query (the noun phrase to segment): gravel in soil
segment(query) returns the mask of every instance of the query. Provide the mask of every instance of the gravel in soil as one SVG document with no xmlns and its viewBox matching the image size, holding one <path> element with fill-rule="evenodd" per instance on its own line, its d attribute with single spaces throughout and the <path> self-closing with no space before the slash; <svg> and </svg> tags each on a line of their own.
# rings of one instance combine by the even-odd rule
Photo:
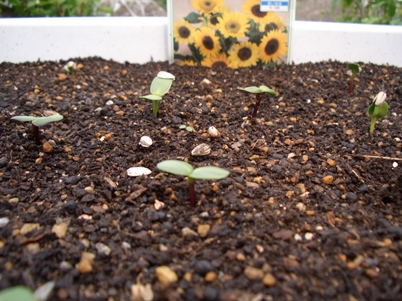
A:
<svg viewBox="0 0 402 301">
<path fill-rule="evenodd" d="M 268 69 L 212 69 L 183 67 L 159 61 L 142 65 L 118 63 L 97 58 L 74 59 L 80 67 L 75 80 L 62 72 L 65 61 L 16 64 L 0 63 L 1 150 L 0 167 L 0 289 L 22 284 L 34 290 L 44 284 L 55 282 L 46 299 L 51 300 L 398 300 L 402 300 L 402 202 L 401 147 L 401 126 L 402 68 L 361 63 L 362 72 L 358 75 L 352 96 L 347 94 L 348 78 L 346 65 L 338 62 L 278 66 Z M 156 164 L 167 159 L 185 160 L 195 166 L 215 165 L 230 171 L 230 176 L 222 181 L 196 181 L 197 206 L 189 206 L 187 179 L 158 171 Z M 158 118 L 152 116 L 152 103 L 138 97 L 148 94 L 151 81 L 161 69 L 177 76 L 170 91 L 160 103 Z M 64 120 L 40 127 L 41 145 L 35 144 L 29 124 L 9 121 L 15 115 L 42 115 L 47 109 L 63 114 Z M 390 108 L 386 118 L 377 122 L 374 134 L 368 134 L 370 120 L 366 109 L 380 90 L 386 91 Z M 262 100 L 256 119 L 250 118 L 256 98 L 239 92 L 237 88 L 264 84 L 277 91 L 279 97 Z M 147 167 L 153 172 L 148 176 L 129 177 L 126 170 L 136 166 Z M 212 151 L 206 156 L 191 156 L 191 150 L 203 143 L 208 144 Z M 143 135 L 151 137 L 154 143 L 147 148 L 137 144 Z M 210 137 L 207 130 L 212 125 L 221 133 L 218 137 Z M 192 126 L 193 132 L 181 129 L 180 125 Z"/>
</svg>

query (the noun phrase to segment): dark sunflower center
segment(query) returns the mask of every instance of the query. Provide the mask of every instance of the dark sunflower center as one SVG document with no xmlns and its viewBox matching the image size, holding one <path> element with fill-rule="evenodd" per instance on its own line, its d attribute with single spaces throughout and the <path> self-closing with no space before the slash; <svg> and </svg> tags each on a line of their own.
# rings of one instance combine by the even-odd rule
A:
<svg viewBox="0 0 402 301">
<path fill-rule="evenodd" d="M 266 16 L 267 14 L 267 12 L 261 12 L 260 10 L 260 6 L 258 5 L 254 5 L 251 9 L 251 13 L 255 16 L 259 18 L 262 18 Z"/>
<path fill-rule="evenodd" d="M 190 35 L 190 30 L 185 26 L 181 26 L 178 31 L 179 32 L 179 36 L 182 38 L 183 38 L 187 39 Z"/>
<path fill-rule="evenodd" d="M 273 39 L 269 40 L 264 49 L 265 53 L 268 55 L 273 55 L 278 50 L 279 46 L 279 41 L 276 39 Z"/>
<path fill-rule="evenodd" d="M 210 36 L 205 36 L 204 38 L 203 36 L 202 43 L 203 45 L 206 49 L 210 50 L 214 49 L 214 42 Z"/>
<path fill-rule="evenodd" d="M 224 68 L 227 67 L 226 63 L 221 61 L 216 61 L 218 62 L 214 62 L 211 67 L 214 69 Z"/>
<path fill-rule="evenodd" d="M 252 53 L 250 49 L 248 48 L 241 48 L 238 52 L 238 56 L 242 61 L 246 61 L 251 58 Z"/>
<path fill-rule="evenodd" d="M 219 23 L 218 16 L 219 15 L 213 15 L 210 19 L 211 24 L 215 26 L 215 25 Z"/>
<path fill-rule="evenodd" d="M 211 4 L 211 2 L 210 1 L 206 1 L 203 3 L 207 6 L 210 6 Z"/>
</svg>

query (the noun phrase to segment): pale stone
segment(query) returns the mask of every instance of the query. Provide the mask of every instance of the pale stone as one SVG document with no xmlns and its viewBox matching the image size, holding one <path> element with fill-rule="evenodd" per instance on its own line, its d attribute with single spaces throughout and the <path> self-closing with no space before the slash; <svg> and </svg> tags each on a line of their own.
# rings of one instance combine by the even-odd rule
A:
<svg viewBox="0 0 402 301">
<path fill-rule="evenodd" d="M 81 274 L 84 274 L 91 273 L 93 269 L 93 262 L 95 258 L 95 254 L 88 252 L 83 252 L 81 256 L 81 259 L 77 266 L 78 269 Z"/>
<path fill-rule="evenodd" d="M 155 271 L 156 276 L 161 284 L 163 285 L 161 286 L 167 287 L 170 283 L 174 283 L 178 281 L 178 277 L 176 273 L 167 266 L 159 266 L 161 267 L 157 267 Z"/>
<path fill-rule="evenodd" d="M 323 180 L 324 183 L 328 185 L 332 184 L 332 183 L 334 179 L 335 178 L 331 175 L 326 175 L 328 176 L 324 176 L 322 180 Z"/>
<path fill-rule="evenodd" d="M 31 232 L 37 229 L 39 229 L 40 225 L 39 223 L 28 223 L 24 224 L 20 230 L 20 234 L 22 235 L 26 235 L 26 234 Z"/>
<path fill-rule="evenodd" d="M 187 227 L 186 227 L 182 229 L 182 233 L 183 237 L 187 237 L 190 236 L 195 237 L 199 235 L 194 231 Z"/>
<path fill-rule="evenodd" d="M 66 223 L 61 223 L 57 225 L 53 225 L 52 229 L 52 233 L 56 233 L 54 234 L 59 238 L 64 238 L 67 232 L 68 226 Z"/>
<path fill-rule="evenodd" d="M 147 283 L 146 285 L 139 284 L 135 284 L 131 286 L 132 299 L 130 300 L 137 301 L 150 301 L 154 300 L 154 294 L 152 290 L 151 284 Z"/>
<path fill-rule="evenodd" d="M 270 273 L 266 274 L 265 274 L 263 278 L 263 282 L 265 286 L 272 287 L 276 285 L 276 280 L 274 276 Z"/>
<path fill-rule="evenodd" d="M 200 237 L 206 237 L 208 234 L 210 230 L 211 226 L 207 224 L 202 224 L 204 225 L 198 225 L 197 231 Z"/>
<path fill-rule="evenodd" d="M 217 274 L 215 272 L 211 271 L 207 273 L 204 278 L 205 282 L 210 283 L 214 282 L 217 278 Z"/>
<path fill-rule="evenodd" d="M 49 142 L 45 142 L 43 145 L 43 149 L 42 147 L 44 153 L 51 153 L 53 151 L 53 147 L 52 146 Z"/>
<path fill-rule="evenodd" d="M 245 276 L 250 280 L 261 279 L 263 279 L 264 275 L 263 271 L 260 269 L 254 267 L 248 266 L 247 266 L 244 271 Z"/>
</svg>

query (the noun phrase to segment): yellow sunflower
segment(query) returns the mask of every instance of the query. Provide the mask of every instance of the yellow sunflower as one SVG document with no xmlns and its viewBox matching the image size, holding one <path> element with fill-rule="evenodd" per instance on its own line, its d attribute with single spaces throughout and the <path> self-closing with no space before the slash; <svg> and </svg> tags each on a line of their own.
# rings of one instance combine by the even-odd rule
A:
<svg viewBox="0 0 402 301">
<path fill-rule="evenodd" d="M 183 60 L 181 63 L 182 66 L 186 66 L 195 67 L 197 66 L 197 63 L 195 61 L 189 60 Z"/>
<path fill-rule="evenodd" d="M 218 23 L 216 26 L 217 28 L 222 34 L 225 38 L 233 37 L 236 38 L 241 38 L 245 36 L 245 32 L 249 29 L 250 25 L 246 16 L 240 13 L 236 12 L 226 12 L 222 14 L 222 17 L 218 17 Z"/>
<path fill-rule="evenodd" d="M 282 19 L 275 14 L 273 15 L 272 15 L 265 21 L 260 23 L 259 30 L 262 32 L 268 32 L 274 30 L 279 30 L 277 31 L 282 32 L 285 30 L 286 26 L 286 25 Z"/>
<path fill-rule="evenodd" d="M 200 54 L 206 57 L 217 54 L 220 50 L 221 48 L 219 44 L 219 37 L 215 35 L 214 31 L 210 28 L 206 27 L 203 27 L 198 30 L 195 31 L 194 38 L 194 43 L 195 47 L 199 48 Z"/>
<path fill-rule="evenodd" d="M 259 49 L 257 45 L 253 43 L 249 42 L 242 42 L 242 43 L 234 45 L 229 53 L 229 58 L 233 64 L 237 65 L 239 67 L 245 67 L 254 66 L 256 65 L 259 58 Z"/>
<path fill-rule="evenodd" d="M 268 18 L 269 18 L 276 13 L 272 12 L 262 12 L 260 9 L 260 0 L 246 0 L 242 7 L 242 11 L 250 18 L 254 20 L 255 22 L 259 23 L 264 22 L 262 23 L 266 23 Z"/>
<path fill-rule="evenodd" d="M 199 12 L 205 14 L 217 13 L 220 12 L 224 4 L 224 0 L 193 0 L 191 4 L 194 9 Z"/>
<path fill-rule="evenodd" d="M 182 19 L 174 23 L 174 27 L 173 32 L 175 40 L 180 44 L 191 44 L 194 37 L 193 36 L 195 28 L 188 22 L 186 20 Z"/>
<path fill-rule="evenodd" d="M 209 67 L 213 69 L 226 68 L 235 68 L 237 67 L 233 64 L 232 63 L 225 53 L 221 53 L 214 56 L 211 56 L 202 61 L 202 66 L 207 67 Z"/>
<path fill-rule="evenodd" d="M 265 63 L 276 62 L 278 59 L 287 54 L 288 49 L 287 44 L 287 39 L 285 34 L 276 30 L 275 30 L 268 33 L 262 40 L 260 46 L 259 44 L 260 56 L 261 60 Z"/>
</svg>

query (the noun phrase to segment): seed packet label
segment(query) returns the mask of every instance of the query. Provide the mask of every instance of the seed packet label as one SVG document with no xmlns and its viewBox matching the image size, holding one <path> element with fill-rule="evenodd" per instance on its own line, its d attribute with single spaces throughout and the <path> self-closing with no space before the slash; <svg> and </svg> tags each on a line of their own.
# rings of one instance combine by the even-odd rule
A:
<svg viewBox="0 0 402 301">
<path fill-rule="evenodd" d="M 289 62 L 289 50 L 291 43 L 291 32 L 294 15 L 294 0 L 273 1 L 249 0 L 168 0 L 170 62 L 185 66 L 198 67 L 208 67 L 213 69 L 228 68 L 268 67 Z"/>
<path fill-rule="evenodd" d="M 270 12 L 268 11 L 275 12 L 285 12 L 289 11 L 289 1 L 261 1 L 260 7 L 260 11 L 265 12 Z"/>
</svg>

